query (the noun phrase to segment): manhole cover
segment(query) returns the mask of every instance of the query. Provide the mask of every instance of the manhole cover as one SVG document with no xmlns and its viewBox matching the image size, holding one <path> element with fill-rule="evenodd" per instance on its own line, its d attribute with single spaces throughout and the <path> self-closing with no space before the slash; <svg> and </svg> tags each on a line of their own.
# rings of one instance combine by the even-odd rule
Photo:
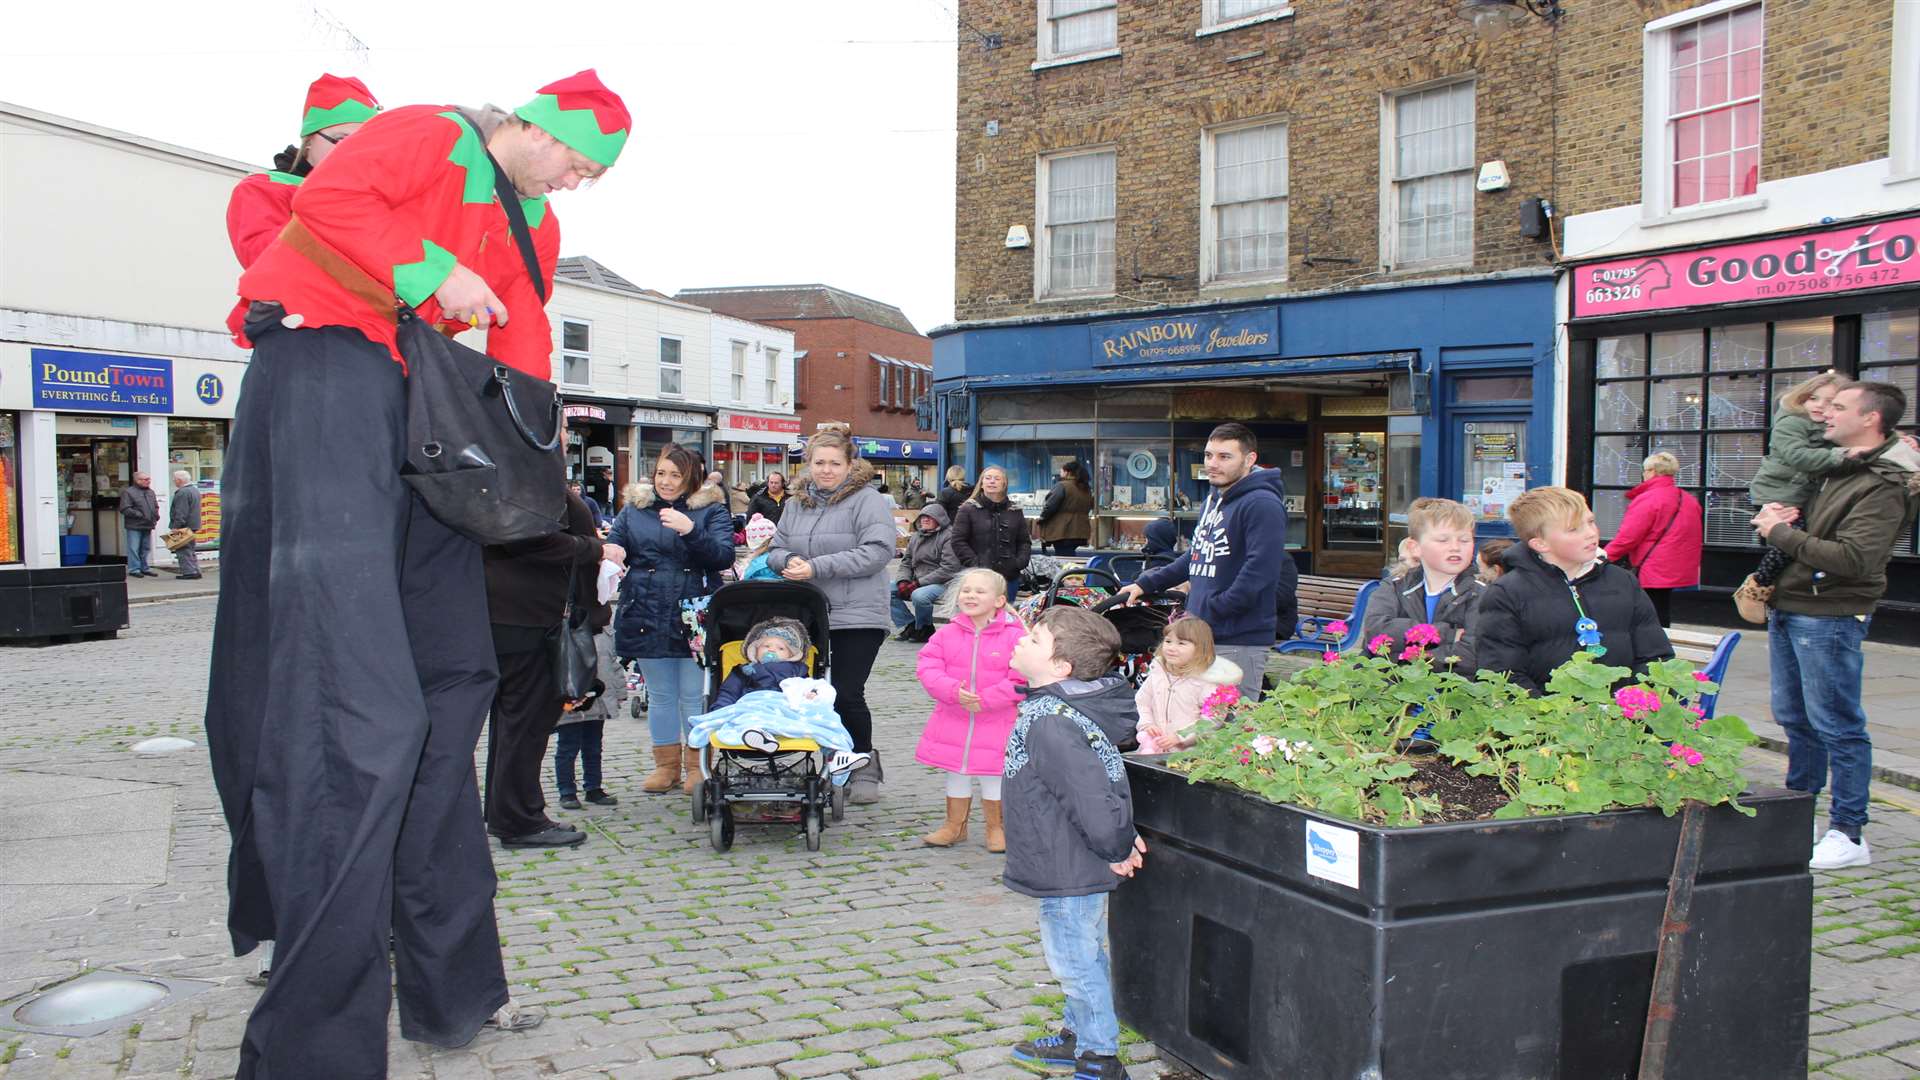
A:
<svg viewBox="0 0 1920 1080">
<path fill-rule="evenodd" d="M 0 1014 L 0 1028 L 58 1036 L 87 1037 L 119 1027 L 141 1013 L 194 995 L 214 985 L 208 982 L 100 970 L 38 992 L 17 1005 L 9 1003 Z"/>
<path fill-rule="evenodd" d="M 197 744 L 191 740 L 170 736 L 145 739 L 131 747 L 132 752 L 143 754 L 160 754 L 171 753 L 194 748 Z"/>
</svg>

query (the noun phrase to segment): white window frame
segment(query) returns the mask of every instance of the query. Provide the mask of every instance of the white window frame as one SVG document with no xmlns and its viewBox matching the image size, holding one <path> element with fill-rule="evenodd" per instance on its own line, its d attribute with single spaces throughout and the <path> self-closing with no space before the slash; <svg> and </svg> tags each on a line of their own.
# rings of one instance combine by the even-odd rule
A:
<svg viewBox="0 0 1920 1080">
<path fill-rule="evenodd" d="M 887 408 L 890 404 L 892 365 L 883 357 L 875 357 L 878 370 L 878 390 L 877 399 L 879 408 Z"/>
<path fill-rule="evenodd" d="M 1289 254 L 1283 252 L 1278 268 L 1224 277 L 1218 271 L 1218 232 L 1215 199 L 1215 166 L 1216 140 L 1220 135 L 1267 127 L 1280 127 L 1287 147 L 1288 177 L 1287 192 L 1279 197 L 1287 204 L 1283 210 L 1283 226 L 1290 243 L 1290 179 L 1291 163 L 1290 126 L 1286 121 L 1271 117 L 1205 129 L 1201 133 L 1201 237 L 1200 256 L 1202 286 L 1240 286 L 1249 284 L 1286 282 L 1289 270 Z M 1214 0 L 1206 0 L 1210 8 Z"/>
<path fill-rule="evenodd" d="M 777 404 L 781 399 L 779 395 L 779 364 L 781 352 L 778 348 L 763 345 L 764 383 L 765 400 L 768 405 Z"/>
<path fill-rule="evenodd" d="M 1202 0 L 1202 25 L 1194 36 L 1199 37 L 1220 33 L 1263 22 L 1274 21 L 1290 17 L 1294 14 L 1293 6 L 1283 0 L 1275 0 L 1248 14 L 1224 19 L 1221 14 L 1222 0 Z"/>
<path fill-rule="evenodd" d="M 1675 29 L 1752 6 L 1762 8 L 1763 30 L 1762 47 L 1761 138 L 1760 149 L 1764 161 L 1765 133 L 1765 59 L 1766 45 L 1764 0 L 1717 0 L 1646 23 L 1643 32 L 1643 91 L 1641 208 L 1643 225 L 1652 226 L 1765 208 L 1766 198 L 1756 193 L 1675 209 L 1672 178 L 1673 159 L 1668 125 L 1672 67 L 1670 33 Z"/>
<path fill-rule="evenodd" d="M 745 400 L 748 342 L 736 339 L 730 339 L 729 373 L 730 401 L 742 404 Z"/>
<path fill-rule="evenodd" d="M 677 335 L 659 334 L 659 393 L 662 398 L 685 398 L 685 371 L 684 338 Z M 679 374 L 679 390 L 670 392 L 666 388 L 665 375 L 669 370 Z M 669 364 L 665 359 L 667 351 L 664 344 L 671 341 L 677 345 L 677 362 Z"/>
<path fill-rule="evenodd" d="M 557 381 L 563 385 L 586 387 L 591 386 L 592 374 L 592 364 L 591 355 L 594 332 L 592 320 L 563 315 L 561 321 L 560 377 Z M 569 349 L 566 345 L 566 328 L 569 323 L 584 327 L 588 336 L 588 348 L 584 350 Z M 568 378 L 568 360 L 578 360 L 586 364 L 586 377 L 578 380 Z"/>
<path fill-rule="evenodd" d="M 1380 259 L 1382 267 L 1389 272 L 1424 272 L 1440 269 L 1471 268 L 1477 246 L 1477 192 L 1471 192 L 1468 207 L 1473 223 L 1469 231 L 1470 241 L 1465 255 L 1414 261 L 1401 261 L 1398 251 L 1399 199 L 1396 175 L 1397 123 L 1397 102 L 1406 96 L 1465 85 L 1471 88 L 1474 105 L 1474 148 L 1467 171 L 1472 172 L 1478 159 L 1478 118 L 1477 75 L 1447 78 L 1396 89 L 1381 95 L 1380 150 Z"/>
<path fill-rule="evenodd" d="M 1117 145 L 1104 145 L 1063 151 L 1041 155 L 1037 159 L 1035 189 L 1036 193 L 1035 214 L 1036 226 L 1034 243 L 1035 263 L 1035 300 L 1074 300 L 1113 297 L 1117 286 L 1115 280 L 1079 289 L 1055 289 L 1051 282 L 1051 233 L 1047 215 L 1051 166 L 1054 161 L 1076 157 L 1110 153 L 1115 159 L 1114 177 L 1115 189 L 1115 230 L 1114 275 L 1117 280 L 1117 262 L 1118 174 Z"/>
<path fill-rule="evenodd" d="M 1113 11 L 1114 35 L 1113 44 L 1069 53 L 1057 53 L 1052 50 L 1053 30 L 1053 0 L 1036 0 L 1037 33 L 1036 40 L 1036 59 L 1032 66 L 1036 70 L 1043 68 L 1106 58 L 1120 55 L 1118 32 L 1119 0 L 1109 0 L 1104 9 Z M 1084 15 L 1088 12 L 1082 12 L 1075 15 Z"/>
<path fill-rule="evenodd" d="M 1890 122 L 1890 183 L 1920 178 L 1920 4 L 1895 3 L 1893 19 Z"/>
</svg>

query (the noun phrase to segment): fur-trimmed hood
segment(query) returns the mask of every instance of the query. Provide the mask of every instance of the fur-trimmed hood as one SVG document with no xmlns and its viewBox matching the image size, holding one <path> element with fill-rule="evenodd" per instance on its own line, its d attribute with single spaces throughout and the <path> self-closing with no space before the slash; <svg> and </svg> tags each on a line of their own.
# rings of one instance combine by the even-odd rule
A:
<svg viewBox="0 0 1920 1080">
<path fill-rule="evenodd" d="M 856 458 L 852 463 L 843 482 L 825 501 L 825 505 L 833 505 L 844 501 L 854 493 L 870 486 L 872 478 L 876 475 L 875 467 L 862 458 Z M 823 504 L 814 484 L 810 478 L 796 485 L 793 497 L 809 508 L 814 508 Z"/>
<path fill-rule="evenodd" d="M 647 507 L 654 505 L 656 497 L 653 486 L 649 483 L 636 481 L 628 483 L 622 490 L 623 504 L 632 506 Z M 727 495 L 718 485 L 705 484 L 686 499 L 687 509 L 697 509 L 718 503 L 725 503 Z"/>
<path fill-rule="evenodd" d="M 1909 498 L 1920 497 L 1920 451 L 1916 451 L 1901 440 L 1896 438 L 1884 450 L 1871 460 L 1868 468 L 1882 478 L 1902 486 Z"/>
</svg>

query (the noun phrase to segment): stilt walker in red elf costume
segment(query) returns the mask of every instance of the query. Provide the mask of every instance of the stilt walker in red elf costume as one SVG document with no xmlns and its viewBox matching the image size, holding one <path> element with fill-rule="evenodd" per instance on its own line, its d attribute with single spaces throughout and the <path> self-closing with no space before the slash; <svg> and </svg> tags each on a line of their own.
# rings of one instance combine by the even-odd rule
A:
<svg viewBox="0 0 1920 1080">
<path fill-rule="evenodd" d="M 300 141 L 275 155 L 276 170 L 244 177 L 231 195 L 226 216 L 230 241 L 242 268 L 249 266 L 291 220 L 293 195 L 303 180 L 338 144 L 379 111 L 379 102 L 359 79 L 323 74 L 308 87 L 300 128 Z M 259 879 L 259 860 L 252 850 L 245 805 L 225 805 L 224 810 L 235 845 L 230 858 L 229 879 L 250 883 L 236 890 L 228 919 L 237 943 L 244 940 L 260 941 L 256 973 L 249 981 L 263 983 L 271 967 L 274 932 L 271 908 Z M 229 315 L 228 328 L 239 337 L 247 306 L 242 300 Z"/>
<path fill-rule="evenodd" d="M 225 806 L 238 809 L 235 849 L 258 861 L 251 875 L 230 874 L 230 903 L 242 909 L 262 890 L 277 938 L 272 974 L 246 1026 L 238 1080 L 365 1080 L 386 1075 L 388 1010 L 397 984 L 402 1036 L 442 1046 L 463 1046 L 487 1024 L 518 1030 L 540 1016 L 509 1001 L 493 907 L 496 883 L 475 780 L 474 750 L 497 680 L 479 546 L 432 518 L 399 475 L 407 427 L 394 298 L 447 332 L 485 325 L 490 357 L 548 378 L 552 342 L 543 306 L 499 204 L 488 150 L 501 165 L 531 226 L 539 274 L 550 287 L 560 239 L 546 196 L 597 177 L 616 161 L 632 121 L 620 99 L 589 70 L 551 84 L 514 114 L 414 105 L 374 115 L 295 190 L 291 220 L 239 280 L 254 355 L 242 387 L 223 477 L 222 594 L 217 612 L 206 721 L 215 781 Z M 255 945 L 247 926 L 232 926 L 238 953 Z"/>
</svg>

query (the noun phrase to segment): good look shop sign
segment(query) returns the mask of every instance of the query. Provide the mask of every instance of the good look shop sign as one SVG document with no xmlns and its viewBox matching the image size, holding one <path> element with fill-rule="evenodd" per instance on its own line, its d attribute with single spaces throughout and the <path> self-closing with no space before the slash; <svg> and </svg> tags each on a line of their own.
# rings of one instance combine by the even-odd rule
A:
<svg viewBox="0 0 1920 1080">
<path fill-rule="evenodd" d="M 1573 317 L 1578 319 L 1670 309 L 1764 301 L 1839 293 L 1920 283 L 1920 216 L 1800 235 L 1583 265 L 1573 270 Z"/>
</svg>

